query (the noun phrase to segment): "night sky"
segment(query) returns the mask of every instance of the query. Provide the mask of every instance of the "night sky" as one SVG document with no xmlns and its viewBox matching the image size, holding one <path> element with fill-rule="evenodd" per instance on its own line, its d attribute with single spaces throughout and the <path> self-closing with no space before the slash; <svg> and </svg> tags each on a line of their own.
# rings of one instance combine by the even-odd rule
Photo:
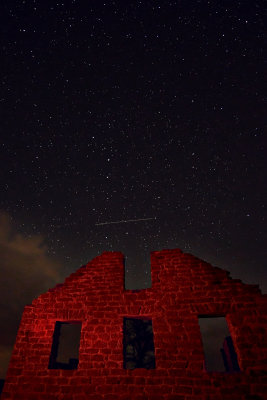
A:
<svg viewBox="0 0 267 400">
<path fill-rule="evenodd" d="M 258 283 L 263 291 L 267 289 L 266 267 L 266 138 L 263 131 L 266 118 L 266 99 L 264 89 L 264 1 L 149 0 L 137 1 L 81 1 L 2 0 L 0 13 L 1 47 L 1 76 L 0 107 L 1 111 L 0 172 L 0 245 L 1 249 L 0 318 L 0 377 L 4 377 L 24 305 L 66 277 L 94 257 L 108 250 L 122 251 L 126 257 L 126 288 L 148 287 L 151 283 L 149 256 L 150 251 L 166 248 L 179 248 L 231 272 L 231 276 L 249 283 Z M 154 219 L 116 224 L 96 225 L 103 222 L 153 218 Z"/>
</svg>

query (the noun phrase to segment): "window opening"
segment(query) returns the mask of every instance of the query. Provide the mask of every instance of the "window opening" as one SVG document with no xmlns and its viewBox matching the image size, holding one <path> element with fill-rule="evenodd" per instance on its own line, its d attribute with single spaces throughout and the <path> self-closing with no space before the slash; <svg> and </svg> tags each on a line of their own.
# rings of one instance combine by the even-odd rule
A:
<svg viewBox="0 0 267 400">
<path fill-rule="evenodd" d="M 140 290 L 151 287 L 151 281 L 150 258 L 150 254 L 145 251 L 142 247 L 138 246 L 139 251 L 131 253 L 128 250 L 127 255 L 124 259 L 125 277 L 125 290 Z"/>
<path fill-rule="evenodd" d="M 202 341 L 204 350 L 205 358 L 205 367 L 207 371 L 231 372 L 240 371 L 238 363 L 237 356 L 235 351 L 233 342 L 231 337 L 229 331 L 225 317 L 199 316 L 199 323 L 200 329 L 202 336 Z"/>
<path fill-rule="evenodd" d="M 124 365 L 124 369 L 133 369 L 138 368 L 155 369 L 155 359 L 154 344 L 152 324 L 152 320 L 147 319 L 135 318 L 124 318 L 123 326 L 124 338 L 123 343 Z"/>
<path fill-rule="evenodd" d="M 231 372 L 240 371 L 240 369 L 238 363 L 237 356 L 235 351 L 233 342 L 231 336 L 227 336 L 224 340 L 222 349 L 221 350 L 222 355 L 224 363 L 225 369 L 227 372 Z"/>
<path fill-rule="evenodd" d="M 77 369 L 79 361 L 79 351 L 81 328 L 81 322 L 62 322 L 56 321 L 55 328 L 53 336 L 53 341 L 51 351 L 50 359 L 48 369 Z"/>
</svg>

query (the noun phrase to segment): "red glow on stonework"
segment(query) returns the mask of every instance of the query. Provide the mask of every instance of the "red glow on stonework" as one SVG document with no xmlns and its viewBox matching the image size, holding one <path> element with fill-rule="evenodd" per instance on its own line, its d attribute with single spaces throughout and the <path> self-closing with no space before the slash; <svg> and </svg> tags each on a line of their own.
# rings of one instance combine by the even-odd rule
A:
<svg viewBox="0 0 267 400">
<path fill-rule="evenodd" d="M 144 290 L 124 290 L 124 256 L 118 252 L 106 252 L 72 274 L 61 284 L 41 295 L 24 309 L 2 394 L 0 400 L 205 400 L 257 400 L 264 399 L 266 392 L 266 349 L 263 345 L 266 335 L 266 296 L 262 295 L 257 285 L 248 285 L 229 277 L 228 273 L 178 249 L 151 252 L 152 287 Z M 199 321 L 203 316 L 215 319 L 223 316 L 227 322 L 231 339 L 219 340 L 225 364 L 224 371 L 207 371 L 204 367 L 205 355 Z M 216 328 L 205 327 L 208 342 L 216 338 Z M 75 324 L 78 330 L 70 334 L 65 332 Z"/>
</svg>

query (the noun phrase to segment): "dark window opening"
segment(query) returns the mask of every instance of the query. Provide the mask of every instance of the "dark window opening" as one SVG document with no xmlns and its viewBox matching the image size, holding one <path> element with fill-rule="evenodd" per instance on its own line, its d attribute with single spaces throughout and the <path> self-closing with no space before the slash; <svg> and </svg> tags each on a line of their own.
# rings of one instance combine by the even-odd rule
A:
<svg viewBox="0 0 267 400">
<path fill-rule="evenodd" d="M 135 318 L 124 318 L 123 326 L 124 338 L 123 343 L 124 365 L 124 369 L 133 369 L 138 368 L 155 369 L 155 356 L 153 335 L 152 324 L 152 320 Z"/>
<path fill-rule="evenodd" d="M 0 395 L 1 395 L 5 381 L 4 379 L 0 379 Z"/>
<path fill-rule="evenodd" d="M 237 356 L 235 351 L 233 342 L 231 336 L 227 336 L 224 340 L 222 349 L 221 350 L 222 355 L 224 363 L 225 369 L 227 372 L 231 372 L 240 371 L 240 369 L 238 363 Z"/>
<path fill-rule="evenodd" d="M 232 339 L 230 335 L 226 320 L 224 317 L 199 316 L 199 323 L 202 336 L 202 339 L 205 357 L 205 367 L 207 371 L 231 372 L 235 372 L 240 371 L 238 363 L 237 357 Z"/>
<path fill-rule="evenodd" d="M 62 322 L 56 321 L 55 328 L 53 336 L 53 340 L 48 369 L 65 369 L 69 370 L 73 369 L 77 369 L 79 361 L 79 351 L 81 328 L 81 322 Z"/>
<path fill-rule="evenodd" d="M 131 252 L 127 251 L 127 255 L 124 259 L 125 279 L 125 290 L 140 290 L 151 287 L 152 283 L 151 282 L 150 259 L 150 254 L 148 254 L 142 246 L 138 246 L 138 252 L 137 250 L 138 255 L 136 255 L 136 251 Z"/>
</svg>

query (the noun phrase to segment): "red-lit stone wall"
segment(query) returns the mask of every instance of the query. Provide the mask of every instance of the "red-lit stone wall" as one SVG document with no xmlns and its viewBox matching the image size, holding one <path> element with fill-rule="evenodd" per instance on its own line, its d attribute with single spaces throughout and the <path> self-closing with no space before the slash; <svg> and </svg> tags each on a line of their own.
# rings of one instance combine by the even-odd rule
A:
<svg viewBox="0 0 267 400">
<path fill-rule="evenodd" d="M 65 283 L 41 295 L 25 308 L 10 363 L 1 399 L 48 400 L 173 400 L 253 400 L 266 399 L 266 359 L 266 296 L 262 295 L 257 286 L 244 284 L 240 281 L 229 278 L 227 271 L 216 268 L 177 249 L 152 252 L 151 257 L 152 288 L 139 291 L 124 291 L 124 273 L 123 254 L 116 252 L 107 252 L 93 260 L 66 279 Z M 225 316 L 236 350 L 241 371 L 233 373 L 206 372 L 204 368 L 204 355 L 198 319 L 198 315 Z M 155 350 L 156 369 L 123 370 L 123 319 L 126 315 L 152 318 Z M 78 370 L 48 370 L 55 321 L 82 321 Z"/>
</svg>

